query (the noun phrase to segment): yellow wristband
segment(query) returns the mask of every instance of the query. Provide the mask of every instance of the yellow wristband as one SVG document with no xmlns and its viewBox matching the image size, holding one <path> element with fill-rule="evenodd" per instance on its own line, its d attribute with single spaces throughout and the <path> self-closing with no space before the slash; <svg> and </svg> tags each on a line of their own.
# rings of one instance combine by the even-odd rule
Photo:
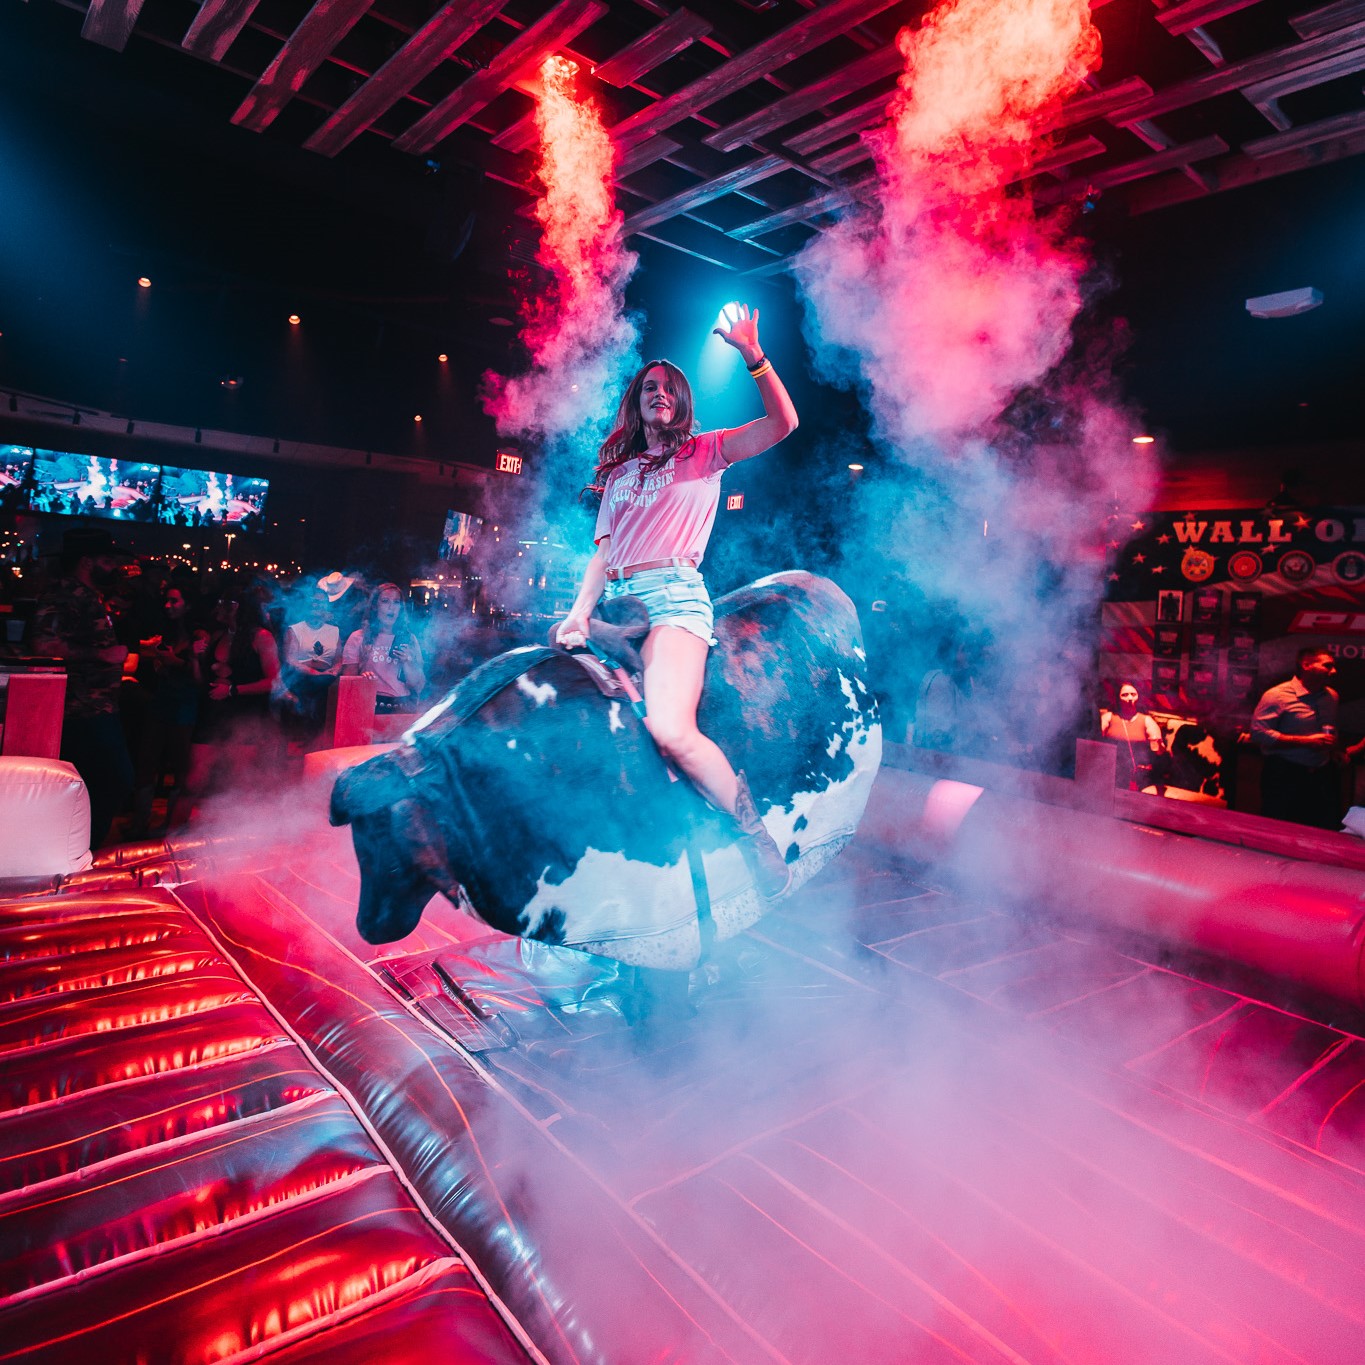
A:
<svg viewBox="0 0 1365 1365">
<path fill-rule="evenodd" d="M 750 372 L 752 379 L 757 380 L 772 372 L 773 368 L 770 362 L 765 361 L 759 368 Z"/>
</svg>

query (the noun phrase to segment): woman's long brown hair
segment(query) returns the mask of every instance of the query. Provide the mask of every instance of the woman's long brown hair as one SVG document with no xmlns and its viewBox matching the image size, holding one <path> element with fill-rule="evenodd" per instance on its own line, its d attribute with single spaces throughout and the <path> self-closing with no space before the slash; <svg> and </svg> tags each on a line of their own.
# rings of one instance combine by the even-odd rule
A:
<svg viewBox="0 0 1365 1365">
<path fill-rule="evenodd" d="M 646 362 L 630 381 L 619 405 L 614 428 L 600 449 L 593 484 L 600 487 L 614 468 L 636 456 L 643 456 L 648 446 L 648 439 L 640 408 L 640 399 L 646 375 L 656 366 L 664 370 L 674 397 L 674 418 L 663 430 L 661 437 L 663 449 L 659 456 L 641 460 L 640 472 L 642 476 L 659 468 L 691 443 L 694 412 L 692 391 L 684 373 L 670 361 L 658 359 Z"/>
<path fill-rule="evenodd" d="M 386 582 L 377 586 L 370 595 L 362 625 L 362 649 L 367 649 L 372 645 L 380 632 L 378 613 L 379 597 L 387 590 L 393 590 L 399 597 L 400 610 L 393 631 L 395 645 L 415 643 L 416 637 L 408 623 L 403 591 L 396 583 Z"/>
</svg>

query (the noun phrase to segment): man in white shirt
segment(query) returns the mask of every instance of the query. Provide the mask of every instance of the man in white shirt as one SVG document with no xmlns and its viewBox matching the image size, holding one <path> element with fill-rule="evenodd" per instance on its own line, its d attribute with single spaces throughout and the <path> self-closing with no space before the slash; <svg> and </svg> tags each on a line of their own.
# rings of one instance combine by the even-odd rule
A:
<svg viewBox="0 0 1365 1365">
<path fill-rule="evenodd" d="M 342 664 L 339 627 L 331 621 L 331 604 L 326 593 L 319 589 L 313 592 L 303 619 L 288 626 L 285 630 L 282 645 L 281 699 L 309 730 L 322 724 L 329 689 L 334 685 Z"/>
</svg>

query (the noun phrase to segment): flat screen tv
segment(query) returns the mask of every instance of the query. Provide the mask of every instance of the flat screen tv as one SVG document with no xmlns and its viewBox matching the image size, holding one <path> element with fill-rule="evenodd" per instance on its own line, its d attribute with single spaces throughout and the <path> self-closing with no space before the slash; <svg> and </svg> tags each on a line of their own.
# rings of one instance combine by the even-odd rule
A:
<svg viewBox="0 0 1365 1365">
<path fill-rule="evenodd" d="M 160 469 L 156 464 L 125 461 L 79 453 L 40 449 L 34 451 L 32 485 L 28 500 L 30 509 L 36 512 L 81 515 L 128 521 L 150 521 L 155 519 L 155 499 Z"/>
<path fill-rule="evenodd" d="M 228 526 L 244 531 L 262 531 L 265 526 L 265 505 L 269 487 L 268 479 L 234 475 L 213 471 L 186 469 L 163 466 L 157 516 L 164 525 L 189 528 Z"/>
<path fill-rule="evenodd" d="M 455 510 L 448 510 L 438 556 L 443 560 L 459 559 L 468 556 L 472 548 L 479 529 L 483 523 L 481 518 Z"/>
<path fill-rule="evenodd" d="M 22 498 L 24 481 L 32 464 L 34 452 L 32 447 L 0 444 L 0 509 L 10 510 L 18 506 Z"/>
</svg>

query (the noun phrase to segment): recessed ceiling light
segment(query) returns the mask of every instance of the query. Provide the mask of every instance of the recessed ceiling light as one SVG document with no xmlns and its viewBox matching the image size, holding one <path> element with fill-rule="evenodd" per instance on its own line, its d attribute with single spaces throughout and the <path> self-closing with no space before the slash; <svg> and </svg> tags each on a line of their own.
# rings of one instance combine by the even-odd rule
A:
<svg viewBox="0 0 1365 1365">
<path fill-rule="evenodd" d="M 296 326 L 300 324 L 301 320 L 300 316 L 295 313 L 291 313 L 288 318 L 288 322 L 293 326 Z"/>
<path fill-rule="evenodd" d="M 864 468 L 863 464 L 859 463 L 850 463 L 847 468 L 853 472 L 861 472 Z"/>
<path fill-rule="evenodd" d="M 489 318 L 490 324 L 501 327 L 512 327 L 514 324 L 512 320 L 504 316 L 497 315 Z"/>
<path fill-rule="evenodd" d="M 416 423 L 420 423 L 424 420 L 420 413 L 414 415 L 413 421 Z"/>
<path fill-rule="evenodd" d="M 151 282 L 150 278 L 144 276 L 139 278 L 137 282 L 139 286 L 144 289 L 147 289 L 151 287 Z"/>
<path fill-rule="evenodd" d="M 448 362 L 449 357 L 447 353 L 442 352 L 438 356 L 438 362 L 443 364 Z"/>
<path fill-rule="evenodd" d="M 1143 434 L 1132 437 L 1132 443 L 1143 445 L 1151 444 L 1155 442 L 1155 437 L 1150 435 Z"/>
</svg>

